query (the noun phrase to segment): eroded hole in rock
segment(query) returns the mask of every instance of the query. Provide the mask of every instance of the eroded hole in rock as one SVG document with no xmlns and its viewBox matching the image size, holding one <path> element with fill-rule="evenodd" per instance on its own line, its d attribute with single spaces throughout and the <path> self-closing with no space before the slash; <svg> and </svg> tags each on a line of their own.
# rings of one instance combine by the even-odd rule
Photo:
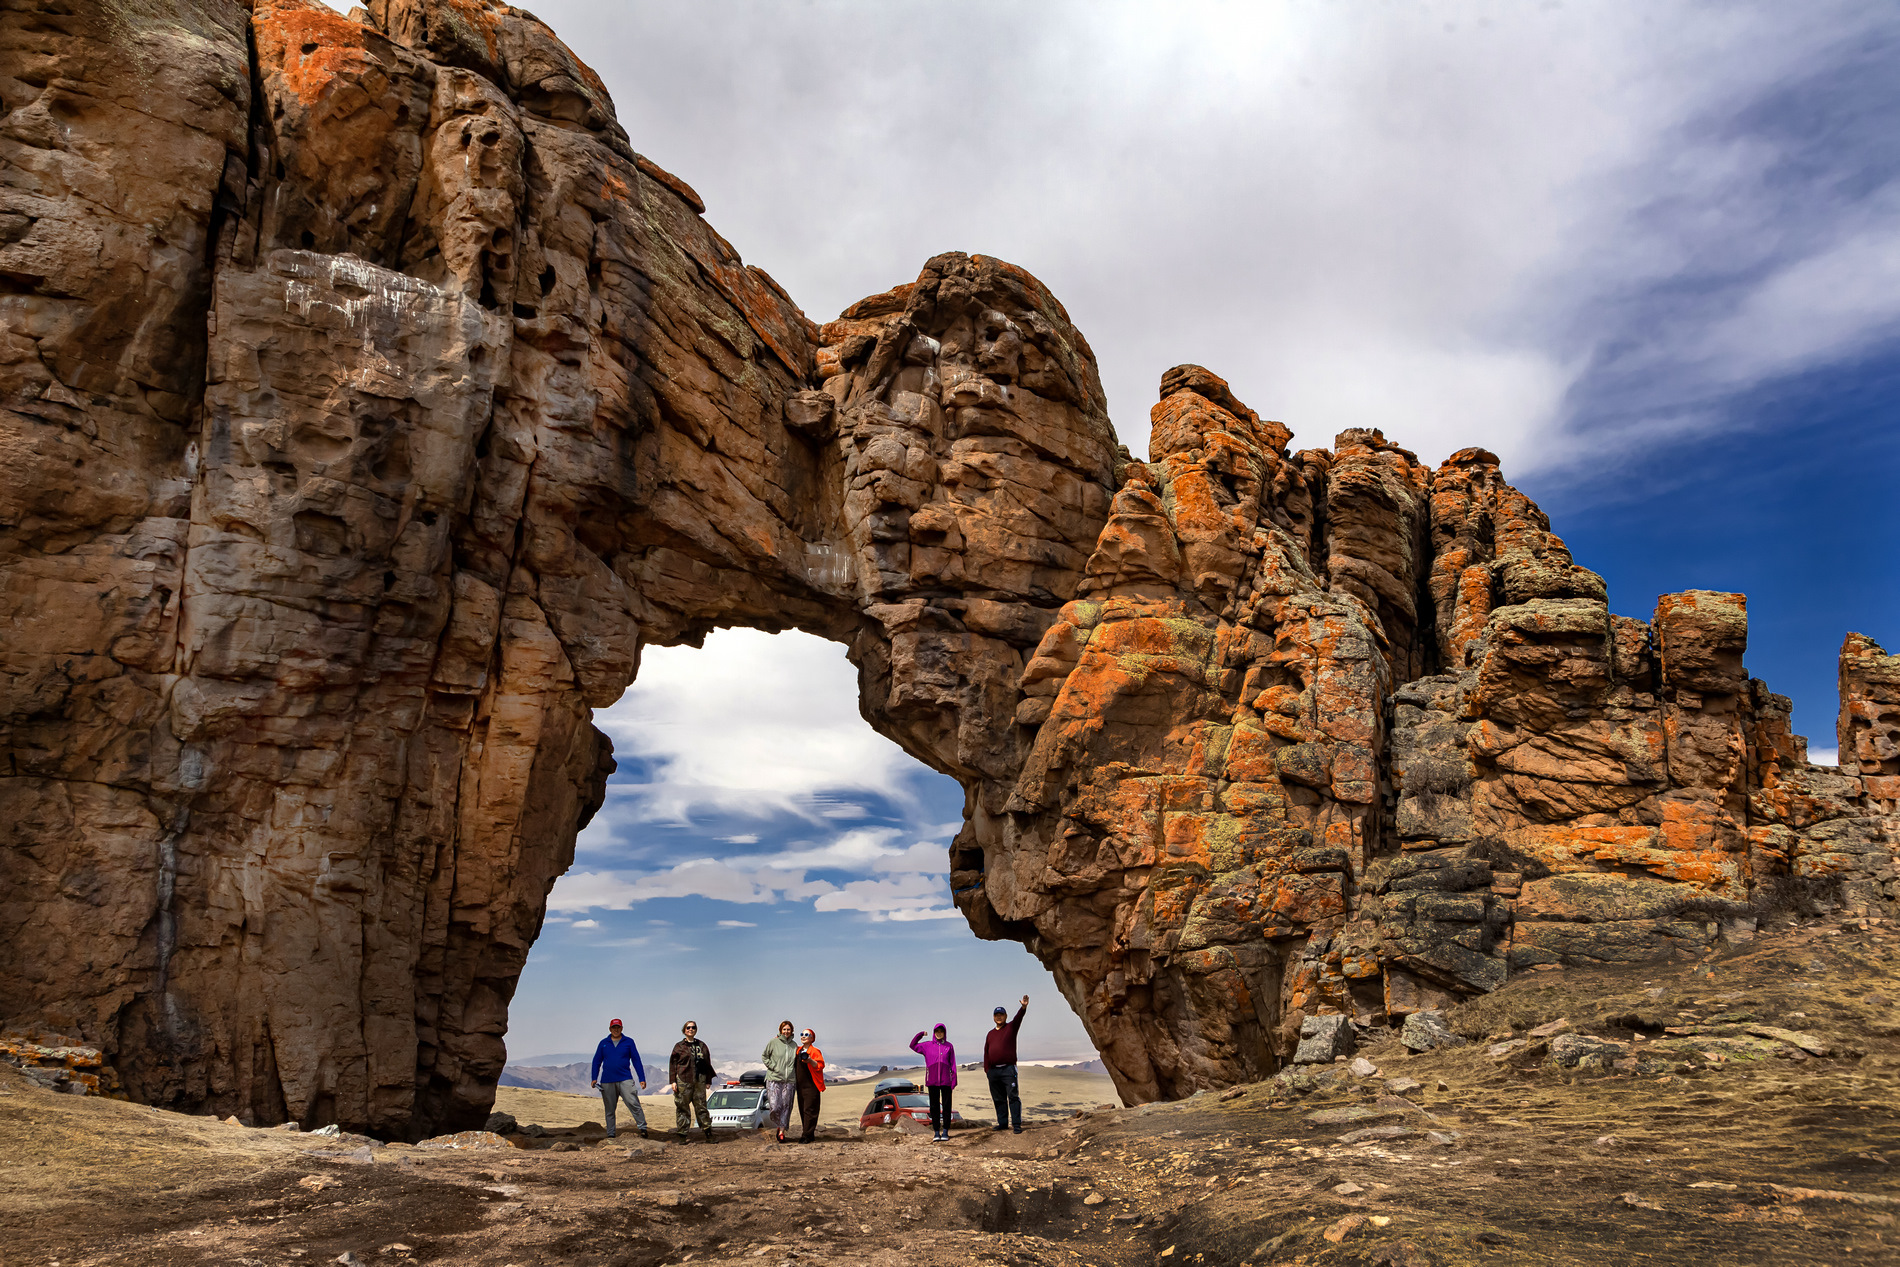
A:
<svg viewBox="0 0 1900 1267">
<path fill-rule="evenodd" d="M 342 554 L 349 548 L 350 530 L 345 520 L 317 510 L 301 510 L 293 516 L 296 548 L 301 551 L 320 556 L 333 556 Z"/>
<path fill-rule="evenodd" d="M 574 865 L 555 885 L 542 933 L 531 951 L 510 1011 L 509 1059 L 512 1066 L 590 1049 L 606 1016 L 622 1016 L 649 1062 L 664 1057 L 685 1019 L 698 1018 L 706 1043 L 735 1071 L 751 1063 L 782 1014 L 817 1031 L 830 1060 L 861 1071 L 916 1062 L 907 1045 L 916 1030 L 946 1020 L 960 1051 L 979 1054 L 991 1007 L 1032 995 L 1025 1058 L 1084 1060 L 1094 1055 L 1086 1036 L 1033 957 L 1008 941 L 973 944 L 952 900 L 949 841 L 959 831 L 964 795 L 955 782 L 927 769 L 871 728 L 857 712 L 858 681 L 843 646 L 806 634 L 727 629 L 708 634 L 703 647 L 647 648 L 636 680 L 620 702 L 595 714 L 595 723 L 614 740 L 617 769 L 607 784 L 605 802 L 577 843 Z M 635 979 L 608 980 L 586 968 L 605 959 L 639 965 Z M 773 966 L 795 961 L 825 964 L 821 978 L 784 977 Z M 967 1114 L 988 1113 L 987 1093 L 968 1075 Z"/>
</svg>

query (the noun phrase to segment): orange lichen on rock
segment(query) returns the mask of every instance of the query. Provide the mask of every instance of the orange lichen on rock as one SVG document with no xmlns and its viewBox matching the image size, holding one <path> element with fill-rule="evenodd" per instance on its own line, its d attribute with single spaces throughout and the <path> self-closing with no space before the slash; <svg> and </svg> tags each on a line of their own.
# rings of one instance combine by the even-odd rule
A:
<svg viewBox="0 0 1900 1267">
<path fill-rule="evenodd" d="M 0 1031 L 0 1060 L 18 1067 L 32 1080 L 51 1089 L 82 1095 L 94 1095 L 123 1100 L 129 1098 L 121 1085 L 117 1072 L 107 1063 L 103 1052 L 96 1047 L 74 1042 L 61 1035 Z"/>
<path fill-rule="evenodd" d="M 276 66 L 285 83 L 303 105 L 312 107 L 341 74 L 359 72 L 367 66 L 366 41 L 374 32 L 317 0 L 257 0 L 251 11 L 260 62 Z"/>
</svg>

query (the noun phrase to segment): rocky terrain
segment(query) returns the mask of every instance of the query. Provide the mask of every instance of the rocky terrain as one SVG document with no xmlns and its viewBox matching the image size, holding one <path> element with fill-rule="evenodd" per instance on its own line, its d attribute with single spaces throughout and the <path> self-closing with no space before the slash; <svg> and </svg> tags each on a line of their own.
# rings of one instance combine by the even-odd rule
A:
<svg viewBox="0 0 1900 1267">
<path fill-rule="evenodd" d="M 1452 1044 L 1414 1053 L 1389 1036 L 1333 1063 L 1170 1103 L 1092 1108 L 1000 1138 L 979 1125 L 932 1146 L 926 1133 L 828 1131 L 812 1146 L 776 1146 L 757 1136 L 681 1145 L 666 1135 L 605 1141 L 598 1125 L 561 1124 L 505 1137 L 478 1132 L 410 1145 L 261 1128 L 44 1089 L 0 1065 L 0 1208 L 6 1264 L 96 1265 L 485 1264 L 968 1264 L 1129 1267 L 1139 1264 L 1379 1264 L 1719 1262 L 1817 1264 L 1894 1262 L 1900 1241 L 1900 978 L 1891 923 L 1831 920 L 1768 926 L 1750 944 L 1656 967 L 1578 968 L 1521 976 L 1444 1014 Z M 525 1124 L 536 1105 L 584 1103 L 548 1092 L 505 1091 Z"/>
<path fill-rule="evenodd" d="M 89 1075 L 147 1105 L 413 1140 L 483 1123 L 503 1064 L 508 1001 L 577 832 L 601 802 L 611 747 L 588 719 L 633 680 L 643 646 L 694 643 L 720 625 L 807 629 L 848 647 L 870 723 L 966 789 L 965 824 L 946 860 L 957 902 L 978 936 L 1020 940 L 1049 968 L 1130 1104 L 1263 1079 L 1323 1016 L 1379 1028 L 1554 970 L 1693 959 L 1746 941 L 1764 914 L 1895 915 L 1900 792 L 1900 661 L 1857 633 L 1842 650 L 1839 768 L 1809 765 L 1785 700 L 1745 673 L 1746 600 L 1708 591 L 1664 596 L 1649 618 L 1624 617 L 1487 452 L 1467 448 L 1433 469 L 1375 430 L 1304 450 L 1198 365 L 1163 375 L 1145 462 L 1119 448 L 1090 347 L 1049 290 L 1014 264 L 951 252 L 821 327 L 707 223 L 697 194 L 635 150 L 596 75 L 535 17 L 493 0 L 380 0 L 346 18 L 313 0 L 24 0 L 0 13 L 0 608 L 0 1023 L 40 1049 L 89 1049 Z"/>
</svg>

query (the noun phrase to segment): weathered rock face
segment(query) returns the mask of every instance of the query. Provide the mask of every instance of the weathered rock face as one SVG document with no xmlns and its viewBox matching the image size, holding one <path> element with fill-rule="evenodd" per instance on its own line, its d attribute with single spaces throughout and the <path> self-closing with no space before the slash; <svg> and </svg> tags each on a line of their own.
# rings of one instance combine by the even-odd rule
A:
<svg viewBox="0 0 1900 1267">
<path fill-rule="evenodd" d="M 702 220 L 694 191 L 634 152 L 598 79 L 534 18 L 492 0 L 380 0 L 356 21 L 308 0 L 142 0 L 105 6 L 27 5 L 0 18 L 0 437 L 0 822 L 0 1017 L 95 1045 L 141 1100 L 415 1136 L 482 1124 L 501 1065 L 507 1005 L 547 899 L 613 763 L 589 716 L 632 681 L 643 646 L 694 642 L 719 625 L 806 629 L 848 644 L 872 724 L 967 788 L 966 824 L 949 856 L 955 898 L 980 936 L 1023 940 L 1050 968 L 1132 1100 L 1264 1074 L 1290 1054 L 1309 1015 L 1390 1021 L 1545 965 L 1697 951 L 1777 883 L 1864 908 L 1897 902 L 1900 669 L 1858 634 L 1842 653 L 1841 768 L 1810 767 L 1783 700 L 1743 673 L 1746 615 L 1739 595 L 1669 595 L 1649 623 L 1608 614 L 1603 588 L 1478 449 L 1431 470 L 1374 431 L 1301 452 L 1199 366 L 1166 374 L 1147 463 L 1118 450 L 1089 347 L 1036 279 L 998 260 L 949 254 L 820 329 Z"/>
</svg>

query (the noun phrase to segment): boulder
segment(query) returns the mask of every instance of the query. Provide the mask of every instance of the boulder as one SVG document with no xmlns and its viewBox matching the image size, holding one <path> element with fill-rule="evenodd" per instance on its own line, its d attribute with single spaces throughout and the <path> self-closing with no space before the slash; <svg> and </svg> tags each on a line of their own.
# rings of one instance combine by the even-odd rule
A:
<svg viewBox="0 0 1900 1267">
<path fill-rule="evenodd" d="M 1434 1011 L 1414 1012 L 1406 1018 L 1401 1030 L 1401 1042 L 1409 1049 L 1415 1052 L 1424 1052 L 1439 1048 L 1465 1045 L 1466 1040 L 1453 1032 L 1446 1024 L 1441 1013 Z"/>
<path fill-rule="evenodd" d="M 1546 1066 L 1555 1069 L 1576 1069 L 1582 1071 L 1604 1072 L 1612 1068 L 1615 1062 L 1628 1054 L 1628 1045 L 1579 1033 L 1563 1033 L 1550 1040 Z"/>
<path fill-rule="evenodd" d="M 425 1139 L 414 1145 L 420 1149 L 453 1150 L 478 1150 L 511 1148 L 509 1141 L 498 1134 L 484 1130 L 457 1132 Z M 569 1149 L 578 1147 L 570 1144 Z"/>
<path fill-rule="evenodd" d="M 1350 1017 L 1339 1015 L 1322 1015 L 1306 1017 L 1301 1026 L 1299 1044 L 1294 1056 L 1295 1064 L 1330 1064 L 1337 1058 L 1351 1055 L 1355 1039 L 1355 1028 Z"/>
</svg>

